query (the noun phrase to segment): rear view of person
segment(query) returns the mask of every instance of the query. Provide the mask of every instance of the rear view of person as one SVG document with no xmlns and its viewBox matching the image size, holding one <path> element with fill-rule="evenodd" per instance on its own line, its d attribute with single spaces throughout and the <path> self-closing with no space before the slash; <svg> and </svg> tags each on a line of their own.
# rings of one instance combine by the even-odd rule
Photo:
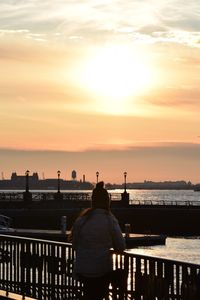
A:
<svg viewBox="0 0 200 300">
<path fill-rule="evenodd" d="M 110 201 L 108 193 L 104 186 L 104 182 L 99 182 L 93 191 L 92 198 L 92 208 L 87 210 L 75 221 L 72 232 L 72 244 L 76 254 L 76 259 L 74 267 L 74 272 L 83 283 L 84 293 L 83 300 L 102 300 L 107 295 L 110 282 L 110 278 L 112 270 L 112 256 L 110 253 L 110 249 L 112 248 L 117 251 L 123 251 L 125 248 L 125 242 L 119 225 L 117 220 L 110 211 Z"/>
</svg>

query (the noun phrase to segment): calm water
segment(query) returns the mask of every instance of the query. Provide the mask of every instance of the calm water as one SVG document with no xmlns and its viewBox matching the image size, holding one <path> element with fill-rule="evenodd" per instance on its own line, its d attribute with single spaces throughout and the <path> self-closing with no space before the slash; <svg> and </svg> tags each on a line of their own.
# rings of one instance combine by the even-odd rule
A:
<svg viewBox="0 0 200 300">
<path fill-rule="evenodd" d="M 146 247 L 135 249 L 130 250 L 135 253 L 147 255 L 160 257 L 164 258 L 178 260 L 193 263 L 200 264 L 200 236 L 198 237 L 187 238 L 181 237 L 173 238 L 168 236 L 166 240 L 166 245 L 149 247 Z M 181 201 L 200 202 L 200 192 L 195 192 L 192 190 L 129 190 L 130 195 L 130 199 L 142 201 L 146 200 L 151 201 Z"/>
<path fill-rule="evenodd" d="M 165 201 L 184 201 L 197 202 L 197 200 L 200 204 L 200 192 L 195 192 L 192 190 L 127 190 L 127 191 L 130 195 L 130 199 L 138 201 Z M 119 193 L 123 192 L 123 190 L 113 190 L 109 192 Z"/>
<path fill-rule="evenodd" d="M 159 246 L 147 247 L 134 249 L 130 250 L 135 253 L 148 255 L 160 257 L 170 259 L 178 260 L 187 262 L 200 264 L 200 231 L 199 233 L 199 237 L 188 238 L 182 237 L 173 238 L 171 237 L 167 237 L 165 246 Z M 130 199 L 138 201 L 174 201 L 181 201 L 200 202 L 200 192 L 195 192 L 192 190 L 127 190 L 130 194 Z M 113 190 L 108 192 L 115 193 L 121 193 L 124 191 L 120 189 L 118 190 Z M 65 192 L 92 192 L 90 191 L 72 191 L 66 190 Z M 50 192 L 56 192 L 54 191 L 47 191 Z"/>
<path fill-rule="evenodd" d="M 167 237 L 166 241 L 166 245 L 158 246 L 146 247 L 142 247 L 130 250 L 130 252 L 139 254 L 144 255 L 146 255 L 158 257 L 175 260 L 192 263 L 199 264 L 200 266 L 200 237 L 187 238 L 181 237 L 175 238 Z"/>
</svg>

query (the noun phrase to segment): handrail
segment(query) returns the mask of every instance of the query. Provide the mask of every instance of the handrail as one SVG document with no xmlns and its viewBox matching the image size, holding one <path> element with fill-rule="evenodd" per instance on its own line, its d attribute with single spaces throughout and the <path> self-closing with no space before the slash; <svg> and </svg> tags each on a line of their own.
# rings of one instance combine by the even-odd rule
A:
<svg viewBox="0 0 200 300">
<path fill-rule="evenodd" d="M 143 199 L 141 200 L 135 199 L 130 199 L 129 202 L 129 206 L 147 206 L 152 207 L 159 206 L 161 207 L 174 206 L 181 207 L 179 206 L 192 207 L 200 207 L 200 201 L 182 200 L 170 200 L 158 199 L 160 200 L 154 199 L 147 200 Z M 60 193 L 62 196 L 62 200 L 67 201 L 74 202 L 91 201 L 91 192 L 62 192 Z M 0 192 L 0 201 L 1 203 L 8 202 L 22 203 L 24 199 L 23 192 Z M 33 203 L 38 202 L 44 202 L 51 201 L 55 200 L 55 197 L 56 193 L 50 192 L 37 192 L 33 191 L 32 193 L 31 191 L 32 197 L 32 201 Z M 122 200 L 121 195 L 120 193 L 110 193 L 110 197 L 112 202 L 118 202 Z"/>
<path fill-rule="evenodd" d="M 0 235 L 0 289 L 5 291 L 19 294 L 23 297 L 27 296 L 42 300 L 69 299 L 74 300 L 78 300 L 82 294 L 82 283 L 73 278 L 73 270 L 74 252 L 70 243 L 65 243 L 59 242 L 25 238 L 5 235 Z M 127 252 L 119 253 L 112 251 L 114 269 L 123 268 L 124 272 L 123 287 L 115 284 L 110 287 L 110 299 L 133 299 L 131 300 L 149 299 L 154 300 L 159 299 L 185 300 L 191 299 L 195 300 L 199 299 L 200 293 L 200 265 L 171 260 L 131 253 Z"/>
</svg>

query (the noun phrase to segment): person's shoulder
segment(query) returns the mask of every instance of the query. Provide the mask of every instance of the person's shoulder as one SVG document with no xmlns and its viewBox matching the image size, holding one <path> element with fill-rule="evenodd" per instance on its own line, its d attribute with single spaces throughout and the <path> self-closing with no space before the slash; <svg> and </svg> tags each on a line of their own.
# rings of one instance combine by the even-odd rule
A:
<svg viewBox="0 0 200 300">
<path fill-rule="evenodd" d="M 117 224 L 118 222 L 117 218 L 111 213 L 113 212 L 109 212 L 108 215 L 110 219 L 113 224 Z"/>
</svg>

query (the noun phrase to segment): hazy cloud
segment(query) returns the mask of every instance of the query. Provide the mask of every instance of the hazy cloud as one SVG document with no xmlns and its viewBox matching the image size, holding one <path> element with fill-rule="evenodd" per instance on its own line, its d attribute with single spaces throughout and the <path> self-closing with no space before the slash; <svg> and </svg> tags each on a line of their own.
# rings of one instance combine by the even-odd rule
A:
<svg viewBox="0 0 200 300">
<path fill-rule="evenodd" d="M 178 88 L 173 88 L 163 89 L 159 94 L 159 91 L 157 91 L 157 95 L 151 95 L 146 98 L 149 103 L 156 105 L 170 107 L 176 107 L 176 108 L 180 107 L 189 109 L 193 110 L 195 108 L 196 112 L 200 110 L 199 100 L 200 98 L 200 89 L 198 88 L 190 87 L 192 88 L 185 88 L 184 87 L 177 89 Z"/>
</svg>

